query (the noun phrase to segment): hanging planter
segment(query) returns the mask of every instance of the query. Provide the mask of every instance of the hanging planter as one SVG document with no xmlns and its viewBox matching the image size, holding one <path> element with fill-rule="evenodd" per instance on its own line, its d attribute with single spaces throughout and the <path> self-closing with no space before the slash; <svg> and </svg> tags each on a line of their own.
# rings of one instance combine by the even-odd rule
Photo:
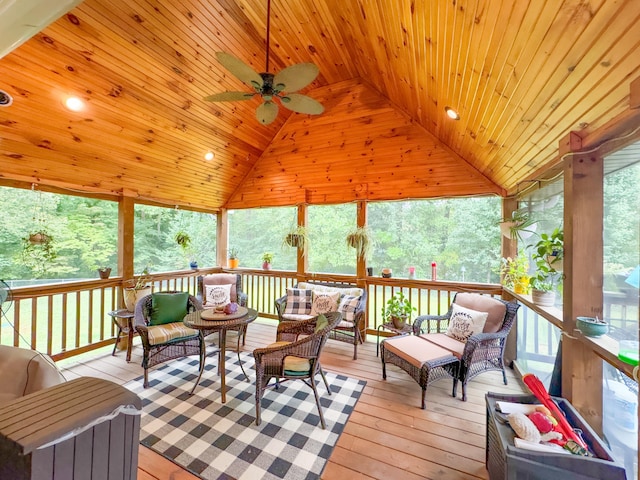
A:
<svg viewBox="0 0 640 480">
<path fill-rule="evenodd" d="M 370 255 L 373 245 L 372 239 L 367 227 L 363 226 L 364 227 L 358 227 L 347 235 L 346 240 L 347 246 L 355 249 L 358 258 L 366 258 Z"/>
<path fill-rule="evenodd" d="M 536 228 L 536 224 L 535 220 L 532 220 L 528 214 L 518 210 L 514 210 L 510 218 L 506 218 L 499 222 L 499 225 L 502 235 L 513 240 L 519 239 L 524 240 L 528 238 L 535 233 Z"/>
<path fill-rule="evenodd" d="M 283 244 L 291 247 L 298 248 L 302 250 L 303 255 L 306 254 L 309 244 L 309 240 L 308 233 L 305 227 L 301 226 L 297 226 L 294 230 L 290 231 L 285 237 Z"/>
<path fill-rule="evenodd" d="M 32 233 L 29 234 L 28 239 L 29 243 L 35 245 L 40 245 L 52 242 L 52 239 L 50 235 L 43 231 Z"/>
</svg>

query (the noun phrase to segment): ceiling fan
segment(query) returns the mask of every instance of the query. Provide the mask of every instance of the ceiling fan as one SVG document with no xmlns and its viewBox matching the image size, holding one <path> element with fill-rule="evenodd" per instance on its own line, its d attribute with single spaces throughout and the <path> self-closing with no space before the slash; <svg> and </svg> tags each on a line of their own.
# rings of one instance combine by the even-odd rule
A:
<svg viewBox="0 0 640 480">
<path fill-rule="evenodd" d="M 267 0 L 266 56 L 266 66 L 264 72 L 258 73 L 242 61 L 234 56 L 224 52 L 216 52 L 216 57 L 221 64 L 236 77 L 255 91 L 251 92 L 225 92 L 214 94 L 204 97 L 204 100 L 213 102 L 242 101 L 249 100 L 257 95 L 261 96 L 262 102 L 256 110 L 256 118 L 263 124 L 267 125 L 274 121 L 278 113 L 278 103 L 274 100 L 278 99 L 282 106 L 294 112 L 317 115 L 323 113 L 324 107 L 316 100 L 306 95 L 294 93 L 312 83 L 320 71 L 314 63 L 301 63 L 290 66 L 275 74 L 269 72 L 270 11 L 271 7 L 271 0 Z"/>
</svg>

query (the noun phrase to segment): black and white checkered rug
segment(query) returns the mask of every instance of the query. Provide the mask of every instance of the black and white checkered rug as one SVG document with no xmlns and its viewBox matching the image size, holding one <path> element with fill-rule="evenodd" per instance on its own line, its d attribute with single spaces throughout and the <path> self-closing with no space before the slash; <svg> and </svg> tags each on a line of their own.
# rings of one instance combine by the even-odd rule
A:
<svg viewBox="0 0 640 480">
<path fill-rule="evenodd" d="M 143 402 L 141 443 L 193 473 L 206 480 L 318 479 L 365 385 L 365 381 L 325 372 L 332 394 L 328 395 L 320 376 L 317 383 L 327 427 L 324 431 L 320 424 L 312 390 L 301 381 L 284 382 L 278 390 L 268 390 L 263 396 L 261 413 L 262 421 L 260 426 L 255 426 L 255 379 L 254 360 L 250 353 L 241 353 L 242 359 L 251 383 L 247 382 L 241 371 L 236 354 L 228 354 L 226 366 L 227 403 L 221 404 L 220 385 L 215 357 L 208 357 L 205 371 L 200 384 L 191 397 L 189 393 L 197 376 L 198 358 L 192 357 L 175 360 L 149 372 L 150 383 L 147 389 L 142 389 L 142 377 L 124 385 L 140 396 Z"/>
</svg>

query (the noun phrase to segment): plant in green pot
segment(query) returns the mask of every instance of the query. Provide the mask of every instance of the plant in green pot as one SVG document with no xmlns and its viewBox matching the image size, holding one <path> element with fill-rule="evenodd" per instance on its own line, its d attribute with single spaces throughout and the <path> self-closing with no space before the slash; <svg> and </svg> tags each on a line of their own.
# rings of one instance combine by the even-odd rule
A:
<svg viewBox="0 0 640 480">
<path fill-rule="evenodd" d="M 405 297 L 403 293 L 399 290 L 394 296 L 387 300 L 386 304 L 382 309 L 382 317 L 385 323 L 392 322 L 394 327 L 397 329 L 402 329 L 410 319 L 411 313 L 417 309 L 412 306 L 408 298 Z"/>
<path fill-rule="evenodd" d="M 563 229 L 557 228 L 550 234 L 542 233 L 539 240 L 533 247 L 537 258 L 544 259 L 551 269 L 557 272 L 561 272 L 563 269 L 564 241 Z"/>
</svg>

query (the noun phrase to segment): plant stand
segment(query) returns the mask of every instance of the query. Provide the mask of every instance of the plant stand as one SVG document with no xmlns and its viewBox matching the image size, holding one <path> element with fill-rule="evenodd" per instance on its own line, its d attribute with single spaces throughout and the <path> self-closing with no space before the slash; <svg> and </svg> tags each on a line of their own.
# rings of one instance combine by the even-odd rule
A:
<svg viewBox="0 0 640 480">
<path fill-rule="evenodd" d="M 112 318 L 114 325 L 117 329 L 116 339 L 114 345 L 112 356 L 115 355 L 116 349 L 122 350 L 127 349 L 126 359 L 128 363 L 131 359 L 131 354 L 134 330 L 132 322 L 134 317 L 134 312 L 124 309 L 107 312 Z"/>
<path fill-rule="evenodd" d="M 379 353 L 380 335 L 381 329 L 389 331 L 394 333 L 394 335 L 398 335 L 413 334 L 413 328 L 411 324 L 407 323 L 400 329 L 396 328 L 392 322 L 388 322 L 380 325 L 377 328 L 376 356 L 378 357 Z"/>
</svg>

